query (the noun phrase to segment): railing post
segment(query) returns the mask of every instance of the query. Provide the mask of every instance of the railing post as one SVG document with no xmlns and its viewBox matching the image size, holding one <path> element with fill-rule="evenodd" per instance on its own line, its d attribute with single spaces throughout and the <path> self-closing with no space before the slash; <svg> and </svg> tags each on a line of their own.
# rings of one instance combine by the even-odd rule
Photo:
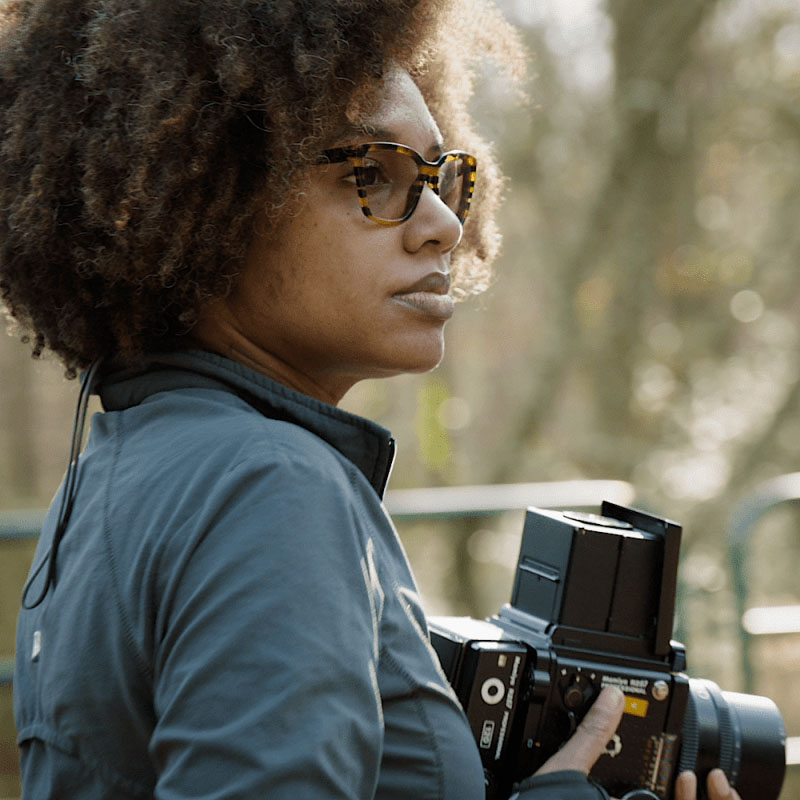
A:
<svg viewBox="0 0 800 800">
<path fill-rule="evenodd" d="M 748 580 L 747 569 L 750 539 L 754 529 L 763 516 L 778 505 L 800 502 L 800 472 L 782 475 L 764 482 L 746 497 L 734 508 L 728 534 L 728 549 L 735 595 L 737 618 L 741 647 L 741 664 L 743 675 L 745 693 L 754 693 L 755 680 L 751 654 L 753 637 L 746 629 L 743 623 L 743 619 L 748 607 Z"/>
</svg>

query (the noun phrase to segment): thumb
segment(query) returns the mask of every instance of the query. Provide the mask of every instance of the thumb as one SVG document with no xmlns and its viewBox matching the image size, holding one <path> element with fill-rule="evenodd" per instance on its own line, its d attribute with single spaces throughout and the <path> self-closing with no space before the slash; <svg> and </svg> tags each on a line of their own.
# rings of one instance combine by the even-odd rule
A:
<svg viewBox="0 0 800 800">
<path fill-rule="evenodd" d="M 621 721 L 625 703 L 623 693 L 617 687 L 609 686 L 603 689 L 575 732 L 559 751 L 544 763 L 536 774 L 544 774 L 564 770 L 577 770 L 588 774 L 599 757 L 603 753 Z"/>
</svg>

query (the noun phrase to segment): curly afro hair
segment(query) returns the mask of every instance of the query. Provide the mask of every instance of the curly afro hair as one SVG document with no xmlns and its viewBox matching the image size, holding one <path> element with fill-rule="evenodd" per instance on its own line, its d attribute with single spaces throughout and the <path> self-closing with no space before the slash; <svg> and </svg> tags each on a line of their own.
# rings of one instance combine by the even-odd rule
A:
<svg viewBox="0 0 800 800">
<path fill-rule="evenodd" d="M 471 89 L 470 53 L 491 54 L 513 74 L 521 67 L 521 49 L 515 33 L 496 10 L 481 0 L 66 0 L 5 0 L 0 10 L 0 293 L 18 328 L 32 332 L 34 356 L 49 348 L 61 358 L 71 375 L 108 353 L 129 360 L 176 342 L 191 330 L 204 304 L 228 292 L 242 264 L 256 213 L 266 207 L 273 230 L 290 210 L 297 174 L 311 164 L 344 121 L 344 109 L 368 109 L 389 70 L 397 65 L 412 72 L 448 141 L 479 156 L 481 194 L 453 268 L 462 295 L 485 288 L 499 243 L 493 220 L 501 183 L 490 149 L 474 134 L 466 108 Z"/>
</svg>

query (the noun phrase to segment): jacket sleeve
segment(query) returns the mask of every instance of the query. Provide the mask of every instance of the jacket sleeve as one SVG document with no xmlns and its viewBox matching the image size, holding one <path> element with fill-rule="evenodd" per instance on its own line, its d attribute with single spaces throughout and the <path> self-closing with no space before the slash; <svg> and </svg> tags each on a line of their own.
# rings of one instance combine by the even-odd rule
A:
<svg viewBox="0 0 800 800">
<path fill-rule="evenodd" d="M 176 536 L 161 571 L 160 610 L 155 649 L 154 696 L 156 722 L 150 750 L 159 774 L 155 796 L 161 800 L 206 800 L 268 797 L 272 800 L 307 797 L 358 800 L 374 796 L 382 752 L 383 732 L 381 703 L 376 681 L 377 629 L 374 598 L 364 576 L 364 539 L 342 467 L 332 462 L 320 464 L 294 455 L 278 465 L 242 464 L 218 478 L 184 536 Z"/>
<path fill-rule="evenodd" d="M 609 796 L 604 788 L 592 781 L 580 771 L 565 770 L 528 778 L 516 786 L 517 791 L 509 800 L 609 800 Z"/>
</svg>

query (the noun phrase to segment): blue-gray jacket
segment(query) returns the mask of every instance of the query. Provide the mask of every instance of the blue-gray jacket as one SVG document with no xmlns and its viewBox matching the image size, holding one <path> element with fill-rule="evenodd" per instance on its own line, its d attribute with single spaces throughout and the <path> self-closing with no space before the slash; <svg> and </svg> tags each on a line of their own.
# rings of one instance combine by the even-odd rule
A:
<svg viewBox="0 0 800 800">
<path fill-rule="evenodd" d="M 77 500 L 57 561 L 57 580 L 40 605 L 21 612 L 18 626 L 15 707 L 25 800 L 141 799 L 180 800 L 345 798 L 363 800 L 481 800 L 484 791 L 480 760 L 469 727 L 427 641 L 426 623 L 404 552 L 380 501 L 393 457 L 393 442 L 384 428 L 294 392 L 222 357 L 195 350 L 155 358 L 144 370 L 110 376 L 100 387 L 105 413 L 96 415 L 81 466 Z M 56 497 L 33 566 L 46 557 L 59 504 Z"/>
</svg>

